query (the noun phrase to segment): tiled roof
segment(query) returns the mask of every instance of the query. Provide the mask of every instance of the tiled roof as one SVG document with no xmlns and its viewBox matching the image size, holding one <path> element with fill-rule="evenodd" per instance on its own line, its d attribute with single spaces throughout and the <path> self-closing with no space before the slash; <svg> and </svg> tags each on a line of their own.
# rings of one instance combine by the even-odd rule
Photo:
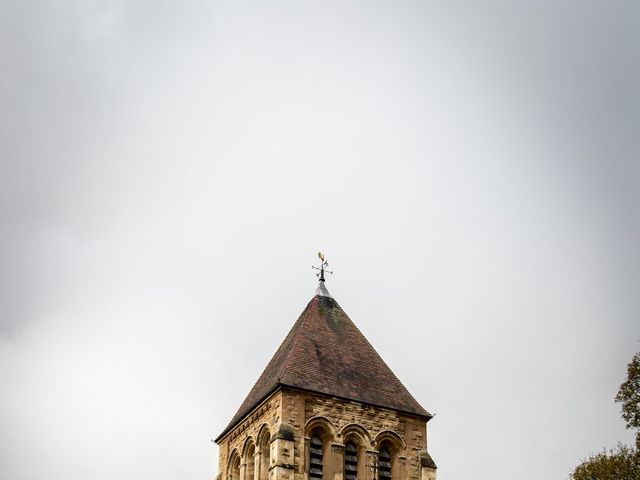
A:
<svg viewBox="0 0 640 480">
<path fill-rule="evenodd" d="M 317 294 L 308 304 L 241 405 L 229 424 L 216 440 L 220 439 L 267 396 L 279 386 L 288 386 L 390 408 L 425 417 L 431 416 L 411 395 L 333 298 Z"/>
</svg>

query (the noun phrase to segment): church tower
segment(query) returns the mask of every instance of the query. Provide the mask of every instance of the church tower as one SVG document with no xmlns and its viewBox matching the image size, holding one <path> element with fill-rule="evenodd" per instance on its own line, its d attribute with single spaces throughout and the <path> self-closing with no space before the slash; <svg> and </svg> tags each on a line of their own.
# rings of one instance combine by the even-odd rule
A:
<svg viewBox="0 0 640 480">
<path fill-rule="evenodd" d="M 330 294 L 324 284 L 324 267 L 326 263 L 323 258 L 318 289 L 227 426 L 215 440 L 219 448 L 219 480 L 436 480 L 436 466 L 427 450 L 427 422 L 433 417 L 412 396 Z"/>
</svg>

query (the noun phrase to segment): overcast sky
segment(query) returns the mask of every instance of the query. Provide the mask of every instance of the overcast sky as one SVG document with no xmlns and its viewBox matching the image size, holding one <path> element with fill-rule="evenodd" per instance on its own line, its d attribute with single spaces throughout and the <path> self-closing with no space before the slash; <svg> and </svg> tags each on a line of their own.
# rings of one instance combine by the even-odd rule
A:
<svg viewBox="0 0 640 480">
<path fill-rule="evenodd" d="M 323 249 L 336 273 L 326 281 L 331 293 L 422 405 L 437 416 L 429 423 L 429 446 L 442 480 L 496 479 L 564 478 L 585 455 L 630 439 L 613 399 L 632 355 L 640 349 L 640 7 L 638 1 L 422 2 L 285 2 L 0 0 L 0 477 L 11 480 L 214 479 L 219 451 L 209 440 L 220 433 L 316 289 L 311 265 Z"/>
</svg>

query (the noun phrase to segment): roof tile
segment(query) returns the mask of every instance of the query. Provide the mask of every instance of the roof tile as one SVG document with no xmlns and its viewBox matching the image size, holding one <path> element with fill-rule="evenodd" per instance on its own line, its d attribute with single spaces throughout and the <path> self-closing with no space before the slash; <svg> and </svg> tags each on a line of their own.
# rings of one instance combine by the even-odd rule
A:
<svg viewBox="0 0 640 480">
<path fill-rule="evenodd" d="M 326 296 L 316 295 L 308 304 L 241 405 L 229 424 L 216 440 L 220 439 L 267 396 L 279 386 L 289 386 L 394 409 L 421 416 L 431 416 L 412 396 L 333 298 Z"/>
</svg>

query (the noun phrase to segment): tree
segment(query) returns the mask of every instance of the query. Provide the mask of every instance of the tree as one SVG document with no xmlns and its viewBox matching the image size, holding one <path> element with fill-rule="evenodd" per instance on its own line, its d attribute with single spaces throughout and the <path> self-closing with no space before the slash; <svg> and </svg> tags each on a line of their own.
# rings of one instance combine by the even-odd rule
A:
<svg viewBox="0 0 640 480">
<path fill-rule="evenodd" d="M 627 378 L 620 386 L 615 398 L 616 402 L 622 404 L 622 417 L 626 422 L 627 428 L 636 430 L 636 444 L 634 448 L 620 444 L 614 449 L 604 450 L 585 459 L 574 469 L 570 476 L 571 480 L 640 480 L 640 351 L 633 357 L 627 368 Z"/>
<path fill-rule="evenodd" d="M 632 361 L 628 364 L 627 371 L 627 380 L 620 385 L 615 401 L 622 404 L 622 416 L 626 423 L 626 428 L 631 429 L 636 429 L 636 449 L 640 449 L 640 351 L 634 355 Z"/>
<path fill-rule="evenodd" d="M 640 462 L 637 451 L 625 445 L 619 444 L 616 448 L 608 451 L 604 450 L 598 454 L 592 455 L 575 468 L 571 475 L 571 480 L 636 480 L 640 479 Z"/>
</svg>

